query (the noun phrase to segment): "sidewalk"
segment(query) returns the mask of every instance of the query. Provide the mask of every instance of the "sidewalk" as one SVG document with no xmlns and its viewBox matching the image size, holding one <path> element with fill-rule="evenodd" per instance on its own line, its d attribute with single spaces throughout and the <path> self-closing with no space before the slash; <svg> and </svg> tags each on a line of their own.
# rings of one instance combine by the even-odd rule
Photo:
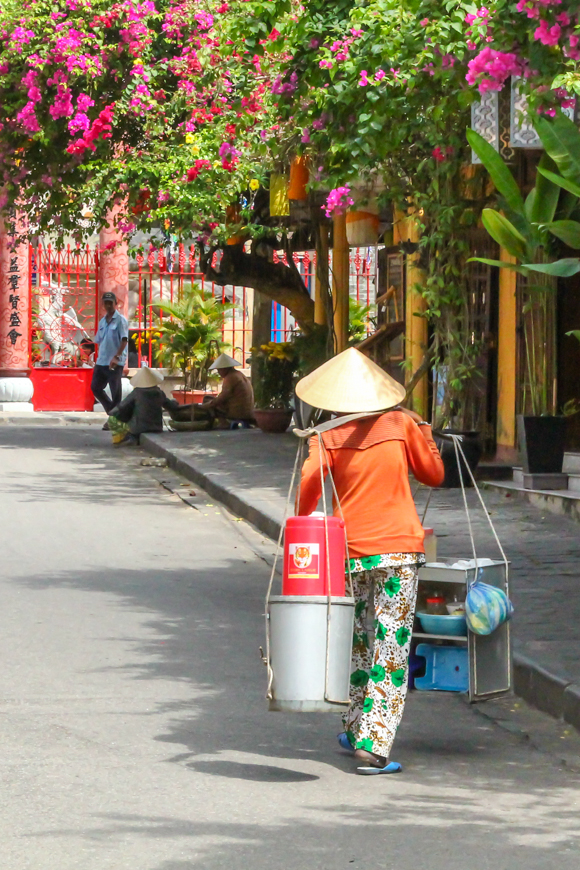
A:
<svg viewBox="0 0 580 870">
<path fill-rule="evenodd" d="M 580 727 L 580 526 L 572 520 L 543 511 L 506 491 L 483 490 L 484 499 L 511 564 L 511 597 L 516 609 L 513 627 L 516 693 L 541 710 Z M 277 538 L 282 519 L 298 441 L 291 433 L 281 436 L 265 435 L 256 429 L 232 432 L 167 433 L 142 436 L 142 446 L 154 455 L 166 457 L 170 466 L 206 490 L 208 494 L 254 525 L 270 538 Z M 460 490 L 434 490 L 425 524 L 433 527 L 438 536 L 438 556 L 470 558 L 472 554 Z M 475 493 L 469 492 L 468 497 L 479 556 L 496 558 L 497 549 Z M 420 516 L 426 501 L 428 489 L 420 487 L 416 500 Z"/>
</svg>

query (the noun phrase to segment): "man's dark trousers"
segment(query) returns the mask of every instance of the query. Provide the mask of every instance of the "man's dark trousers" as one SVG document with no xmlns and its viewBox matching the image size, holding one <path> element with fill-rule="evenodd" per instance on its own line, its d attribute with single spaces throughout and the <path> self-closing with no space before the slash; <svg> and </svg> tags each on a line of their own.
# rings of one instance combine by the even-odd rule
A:
<svg viewBox="0 0 580 870">
<path fill-rule="evenodd" d="M 122 398 L 122 388 L 121 381 L 123 373 L 123 366 L 117 366 L 114 370 L 104 365 L 95 365 L 91 385 L 91 389 L 97 402 L 101 403 L 107 414 L 117 405 L 119 404 Z M 105 387 L 109 385 L 112 398 L 111 400 L 105 392 Z"/>
</svg>

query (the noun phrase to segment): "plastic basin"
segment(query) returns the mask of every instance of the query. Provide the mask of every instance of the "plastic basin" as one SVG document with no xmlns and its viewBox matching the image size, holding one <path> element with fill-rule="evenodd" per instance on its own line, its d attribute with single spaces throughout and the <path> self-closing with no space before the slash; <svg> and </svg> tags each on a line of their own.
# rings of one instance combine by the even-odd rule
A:
<svg viewBox="0 0 580 870">
<path fill-rule="evenodd" d="M 466 636 L 467 632 L 467 628 L 465 615 L 438 615 L 423 613 L 417 613 L 423 631 L 428 634 L 434 634 L 450 636 Z"/>
</svg>

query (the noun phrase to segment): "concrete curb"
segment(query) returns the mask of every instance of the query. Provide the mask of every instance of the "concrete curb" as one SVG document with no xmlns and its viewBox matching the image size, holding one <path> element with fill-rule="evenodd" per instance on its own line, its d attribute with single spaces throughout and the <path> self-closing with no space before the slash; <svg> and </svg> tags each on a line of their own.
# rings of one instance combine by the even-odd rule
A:
<svg viewBox="0 0 580 870">
<path fill-rule="evenodd" d="M 480 481 L 481 487 L 512 496 L 524 500 L 538 508 L 556 515 L 568 517 L 576 522 L 580 523 L 580 493 L 571 494 L 567 491 L 556 492 L 536 490 L 528 490 L 517 488 L 513 485 L 491 480 Z"/>
<path fill-rule="evenodd" d="M 532 706 L 557 719 L 561 719 L 580 730 L 580 686 L 573 685 L 572 681 L 552 673 L 533 660 L 519 653 L 514 653 L 514 666 L 513 683 L 515 693 Z M 201 487 L 213 498 L 219 501 L 239 517 L 249 522 L 266 536 L 276 541 L 280 532 L 280 523 L 270 516 L 263 510 L 248 502 L 244 495 L 244 490 L 237 490 L 219 479 L 219 474 L 213 475 L 207 474 L 197 469 L 189 462 L 182 460 L 171 451 L 146 435 L 142 435 L 140 443 L 142 447 L 153 455 L 166 459 L 169 466 L 184 477 Z"/>
<path fill-rule="evenodd" d="M 140 439 L 140 445 L 153 455 L 166 459 L 169 466 L 184 477 L 203 488 L 209 495 L 222 503 L 234 513 L 249 522 L 265 535 L 274 540 L 278 539 L 280 532 L 280 523 L 248 501 L 244 496 L 244 490 L 237 490 L 220 481 L 218 475 L 212 476 L 196 469 L 191 463 L 183 461 L 168 449 L 143 434 Z"/>
<path fill-rule="evenodd" d="M 521 654 L 514 653 L 514 691 L 531 705 L 557 719 L 562 719 L 569 724 L 580 730 L 580 686 L 573 684 L 571 680 L 559 676 L 547 670 L 536 662 Z"/>
</svg>

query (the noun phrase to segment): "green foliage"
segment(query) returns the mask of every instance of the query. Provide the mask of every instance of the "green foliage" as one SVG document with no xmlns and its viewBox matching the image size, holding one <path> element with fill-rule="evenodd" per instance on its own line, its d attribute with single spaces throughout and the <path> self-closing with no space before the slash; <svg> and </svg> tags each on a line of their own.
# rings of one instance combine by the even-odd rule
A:
<svg viewBox="0 0 580 870">
<path fill-rule="evenodd" d="M 376 321 L 373 316 L 374 306 L 370 305 L 365 305 L 349 296 L 349 344 L 354 345 L 364 340 L 367 336 L 369 323 L 376 326 Z"/>
<path fill-rule="evenodd" d="M 482 222 L 486 230 L 499 245 L 504 248 L 511 254 L 521 260 L 525 258 L 526 250 L 526 240 L 513 225 L 501 212 L 486 207 L 482 212 Z"/>
<path fill-rule="evenodd" d="M 253 371 L 255 375 L 255 407 L 261 410 L 270 409 L 290 409 L 298 367 L 298 356 L 293 342 L 270 342 L 251 349 L 251 362 Z"/>
<path fill-rule="evenodd" d="M 486 168 L 497 190 L 502 196 L 511 210 L 519 214 L 523 212 L 524 204 L 520 190 L 508 167 L 494 148 L 481 136 L 472 129 L 467 129 L 467 139 L 469 144 Z"/>
<path fill-rule="evenodd" d="M 222 340 L 225 312 L 234 306 L 230 303 L 222 303 L 196 284 L 182 292 L 181 297 L 173 303 L 162 301 L 153 304 L 168 316 L 158 318 L 157 329 L 160 335 L 157 357 L 160 364 L 168 368 L 181 370 L 184 377 L 184 389 L 206 389 L 208 378 L 208 368 L 227 345 Z"/>
<path fill-rule="evenodd" d="M 536 121 L 536 126 L 547 153 L 542 155 L 535 185 L 524 205 L 512 195 L 512 186 L 507 178 L 513 178 L 507 166 L 500 168 L 501 159 L 477 133 L 469 131 L 468 138 L 503 197 L 502 203 L 510 218 L 499 211 L 487 208 L 481 213 L 484 227 L 496 242 L 517 260 L 510 267 L 522 275 L 524 335 L 526 373 L 524 387 L 532 414 L 546 414 L 552 410 L 551 385 L 547 383 L 546 342 L 540 337 L 548 327 L 548 295 L 555 290 L 555 278 L 567 278 L 580 272 L 580 258 L 555 258 L 559 240 L 573 248 L 580 249 L 580 222 L 568 218 L 578 206 L 580 194 L 580 133 L 572 122 L 560 113 L 550 122 L 540 116 Z M 491 265 L 508 266 L 507 264 L 482 258 L 473 258 Z M 536 285 L 530 282 L 535 275 L 543 276 Z M 557 167 L 562 175 L 554 172 Z"/>
</svg>

